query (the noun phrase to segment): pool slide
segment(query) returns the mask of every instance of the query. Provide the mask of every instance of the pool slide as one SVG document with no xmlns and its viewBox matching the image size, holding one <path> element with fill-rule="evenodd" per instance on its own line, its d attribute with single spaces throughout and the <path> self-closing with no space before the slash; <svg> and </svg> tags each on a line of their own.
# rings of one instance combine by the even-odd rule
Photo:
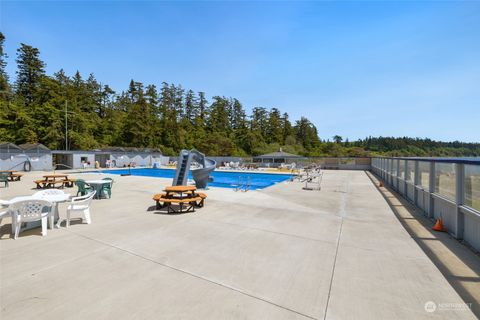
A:
<svg viewBox="0 0 480 320">
<path fill-rule="evenodd" d="M 191 172 L 197 188 L 206 188 L 208 183 L 214 179 L 210 177 L 210 173 L 215 170 L 216 165 L 216 161 L 206 158 L 204 154 L 196 150 L 181 150 L 180 154 L 178 158 L 175 176 L 172 185 L 186 185 L 188 180 L 188 174 L 190 170 Z M 200 167 L 192 169 L 190 168 L 192 161 L 199 163 Z"/>
</svg>

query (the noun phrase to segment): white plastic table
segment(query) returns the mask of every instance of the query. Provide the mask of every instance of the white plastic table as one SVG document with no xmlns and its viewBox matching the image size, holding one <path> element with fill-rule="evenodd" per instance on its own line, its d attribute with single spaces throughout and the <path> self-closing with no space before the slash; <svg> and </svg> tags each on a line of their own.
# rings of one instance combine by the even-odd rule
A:
<svg viewBox="0 0 480 320">
<path fill-rule="evenodd" d="M 47 195 L 19 196 L 7 201 L 3 201 L 2 204 L 8 206 L 12 204 L 20 201 L 29 200 L 45 200 L 53 204 L 53 209 L 49 217 L 50 228 L 54 227 L 54 220 L 57 219 L 57 223 L 55 227 L 59 227 L 60 220 L 59 218 L 58 203 L 66 202 L 70 199 L 71 195 L 66 193 L 65 194 Z"/>
<path fill-rule="evenodd" d="M 95 197 L 95 199 L 100 199 L 101 195 L 101 192 L 100 192 L 104 184 L 111 184 L 111 180 L 87 180 L 89 181 L 85 181 L 85 182 L 93 187 L 96 192 Z"/>
<path fill-rule="evenodd" d="M 55 224 L 55 228 L 59 228 L 60 224 L 60 220 L 58 207 L 58 203 L 61 203 L 66 202 L 70 199 L 71 195 L 66 193 L 64 194 L 60 194 L 36 196 L 35 198 L 44 200 L 48 201 L 52 203 L 54 208 L 53 212 L 50 216 L 50 228 L 53 228 L 53 224 L 55 219 L 57 220 L 57 224 Z"/>
</svg>

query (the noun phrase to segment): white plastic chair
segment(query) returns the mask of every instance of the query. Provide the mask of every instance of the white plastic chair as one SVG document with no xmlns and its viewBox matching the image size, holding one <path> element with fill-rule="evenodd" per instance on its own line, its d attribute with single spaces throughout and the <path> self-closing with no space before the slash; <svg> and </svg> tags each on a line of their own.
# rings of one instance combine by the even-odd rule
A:
<svg viewBox="0 0 480 320">
<path fill-rule="evenodd" d="M 0 226 L 2 221 L 4 217 L 10 217 L 11 215 L 11 213 L 9 209 L 7 208 L 3 208 L 1 209 L 0 210 Z M 14 233 L 13 221 L 12 224 L 12 233 Z"/>
<path fill-rule="evenodd" d="M 83 196 L 77 197 L 73 197 L 67 209 L 67 219 L 66 223 L 67 229 L 70 225 L 70 218 L 72 213 L 80 212 L 83 216 L 82 219 L 84 219 L 88 225 L 91 223 L 90 208 L 90 204 L 92 200 L 95 195 L 96 191 L 93 191 Z"/>
<path fill-rule="evenodd" d="M 24 222 L 38 221 L 41 220 L 42 224 L 42 236 L 47 235 L 47 225 L 48 221 L 47 219 L 50 214 L 52 208 L 52 204 L 48 201 L 37 199 L 30 200 L 25 200 L 14 203 L 10 205 L 9 210 L 12 216 L 12 228 L 14 228 L 14 239 L 17 239 L 20 231 L 21 225 Z"/>
</svg>

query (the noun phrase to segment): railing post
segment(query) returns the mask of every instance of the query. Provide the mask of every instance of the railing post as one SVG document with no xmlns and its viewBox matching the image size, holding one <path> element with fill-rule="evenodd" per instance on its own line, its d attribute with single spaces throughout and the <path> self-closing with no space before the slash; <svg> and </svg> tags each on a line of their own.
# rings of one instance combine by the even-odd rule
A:
<svg viewBox="0 0 480 320">
<path fill-rule="evenodd" d="M 403 176 L 404 182 L 403 181 L 404 187 L 404 195 L 407 200 L 408 200 L 408 193 L 407 178 L 407 174 L 409 178 L 409 174 L 410 175 L 408 171 L 408 161 L 406 160 L 402 160 L 404 163 L 404 178 Z"/>
<path fill-rule="evenodd" d="M 432 161 L 428 164 L 430 164 L 429 173 L 429 204 L 428 217 L 430 217 L 430 218 L 434 217 L 434 199 L 433 194 L 435 191 L 435 163 L 436 162 Z"/>
<path fill-rule="evenodd" d="M 399 171 L 400 167 L 400 161 L 402 160 L 398 159 L 397 158 L 396 165 L 396 186 L 395 186 L 398 193 L 399 189 L 399 185 L 400 169 Z"/>
<path fill-rule="evenodd" d="M 390 158 L 388 158 L 387 163 L 388 172 L 387 176 L 388 184 L 391 186 L 393 186 L 392 172 L 393 164 L 393 160 Z"/>
<path fill-rule="evenodd" d="M 385 158 L 384 157 L 383 162 L 384 176 L 384 180 L 385 184 L 388 184 L 387 177 L 387 159 Z"/>
<path fill-rule="evenodd" d="M 456 207 L 455 228 L 454 232 L 455 234 L 455 238 L 459 239 L 463 239 L 464 223 L 464 215 L 460 207 L 464 204 L 465 196 L 464 182 L 465 178 L 465 171 L 464 164 L 457 163 L 455 164 L 456 184 Z"/>
<path fill-rule="evenodd" d="M 419 161 L 415 160 L 414 165 L 414 178 L 413 182 L 414 186 L 414 203 L 417 207 L 418 203 L 418 190 L 417 186 L 420 184 L 419 169 Z"/>
</svg>

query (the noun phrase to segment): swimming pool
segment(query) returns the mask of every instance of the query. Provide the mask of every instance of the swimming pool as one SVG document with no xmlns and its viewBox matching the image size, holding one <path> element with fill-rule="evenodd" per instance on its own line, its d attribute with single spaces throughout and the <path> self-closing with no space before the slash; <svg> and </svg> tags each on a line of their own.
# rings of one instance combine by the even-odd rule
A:
<svg viewBox="0 0 480 320">
<path fill-rule="evenodd" d="M 262 173 L 240 172 L 229 172 L 215 171 L 211 173 L 214 181 L 209 183 L 209 186 L 215 187 L 232 188 L 236 188 L 241 180 L 243 185 L 248 180 L 249 182 L 250 190 L 262 189 L 273 185 L 280 182 L 285 181 L 291 178 L 291 174 L 274 174 Z M 136 176 L 158 177 L 163 178 L 169 178 L 173 179 L 175 174 L 175 170 L 169 169 L 138 168 L 130 170 L 131 175 Z M 125 174 L 129 173 L 129 169 L 121 169 L 119 170 L 102 170 L 101 173 L 118 174 Z M 192 179 L 191 173 L 188 179 Z"/>
</svg>

